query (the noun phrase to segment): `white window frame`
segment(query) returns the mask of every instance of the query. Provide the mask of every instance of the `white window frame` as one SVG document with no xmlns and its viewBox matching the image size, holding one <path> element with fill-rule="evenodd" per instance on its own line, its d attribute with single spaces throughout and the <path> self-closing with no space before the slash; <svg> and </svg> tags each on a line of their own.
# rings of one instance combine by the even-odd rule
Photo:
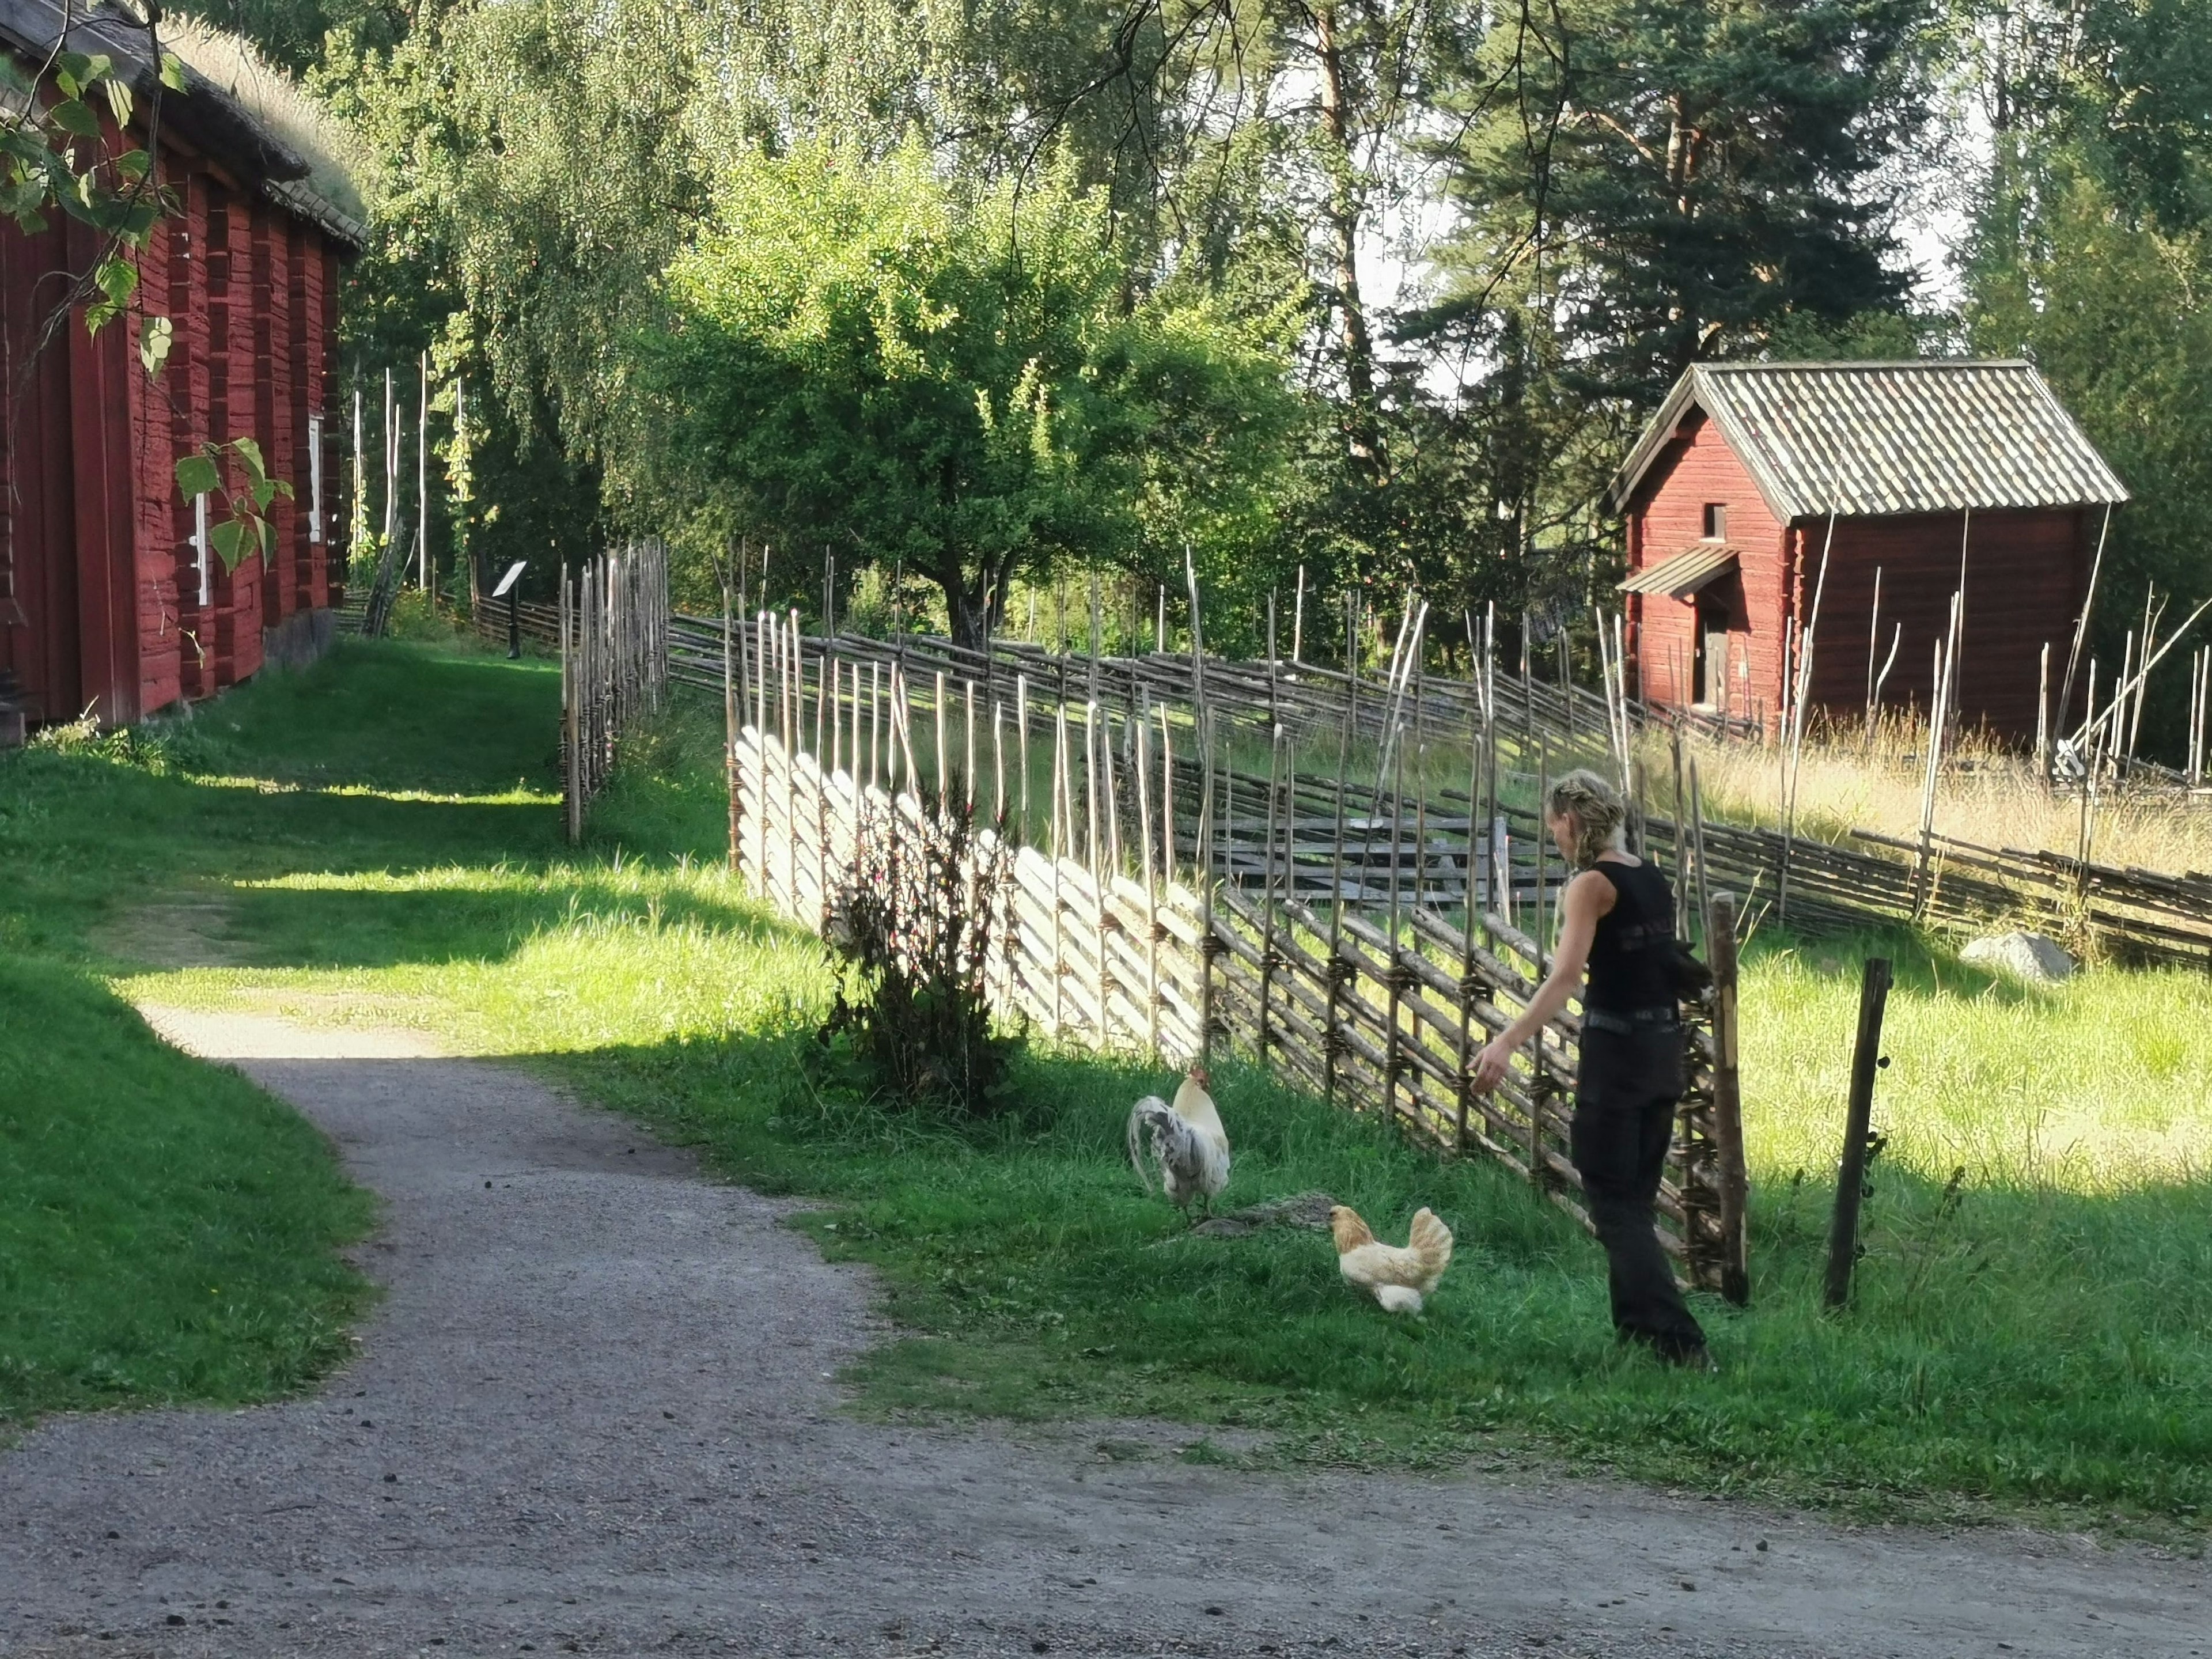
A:
<svg viewBox="0 0 2212 1659">
<path fill-rule="evenodd" d="M 319 413 L 311 413 L 307 420 L 311 507 L 308 522 L 308 540 L 312 544 L 324 542 L 323 520 L 323 460 L 322 449 L 323 416 Z"/>
<path fill-rule="evenodd" d="M 195 528 L 191 541 L 195 552 L 198 586 L 198 605 L 204 609 L 211 604 L 210 555 L 207 494 L 202 493 L 194 496 Z"/>
</svg>

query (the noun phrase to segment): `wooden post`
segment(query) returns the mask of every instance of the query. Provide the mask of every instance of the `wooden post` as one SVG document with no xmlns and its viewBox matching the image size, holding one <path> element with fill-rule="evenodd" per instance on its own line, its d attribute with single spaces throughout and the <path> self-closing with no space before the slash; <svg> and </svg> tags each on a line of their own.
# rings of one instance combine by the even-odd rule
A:
<svg viewBox="0 0 2212 1659">
<path fill-rule="evenodd" d="M 1138 719 L 1136 778 L 1142 870 L 1146 899 L 1147 918 L 1146 951 L 1147 991 L 1146 1010 L 1147 1052 L 1156 1063 L 1159 1054 L 1158 1027 L 1159 993 L 1158 957 L 1161 930 L 1158 916 L 1158 890 L 1155 878 L 1149 786 L 1150 749 L 1148 711 L 1140 711 Z"/>
<path fill-rule="evenodd" d="M 1721 1290 L 1724 1299 L 1737 1306 L 1747 1305 L 1749 1298 L 1747 1227 L 1747 1172 L 1743 1143 L 1740 1079 L 1740 1013 L 1736 939 L 1737 900 L 1732 893 L 1716 894 L 1706 925 L 1707 951 L 1712 976 L 1713 1117 L 1711 1131 L 1718 1163 L 1719 1218 L 1722 1233 Z"/>
<path fill-rule="evenodd" d="M 1883 1142 L 1871 1128 L 1871 1109 L 1877 1068 L 1887 1062 L 1880 1054 L 1886 1004 L 1892 981 L 1892 964 L 1887 957 L 1868 957 L 1863 967 L 1858 1024 L 1853 1054 L 1846 1125 L 1832 1225 L 1825 1290 L 1825 1304 L 1832 1310 L 1848 1303 L 1857 1250 L 1858 1224 L 1868 1161 Z"/>
<path fill-rule="evenodd" d="M 1021 819 L 1020 840 L 1026 843 L 1032 840 L 1030 794 L 1030 720 L 1026 674 L 1017 675 L 1016 694 L 1018 738 L 1018 762 L 1019 771 L 1019 810 Z"/>
<path fill-rule="evenodd" d="M 741 840 L 741 815 L 738 767 L 738 716 L 732 645 L 733 640 L 732 594 L 726 581 L 724 586 L 723 649 L 722 653 L 726 734 L 726 781 L 728 790 L 728 866 L 732 876 L 738 872 Z"/>
<path fill-rule="evenodd" d="M 1346 832 L 1346 780 L 1358 708 L 1358 679 L 1356 672 L 1348 676 L 1335 783 L 1334 823 L 1324 1033 L 1324 1095 L 1331 1103 L 1335 1103 L 1340 1037 L 1338 1028 L 1340 993 L 1344 968 L 1340 952 L 1341 916 L 1345 902 L 1343 867 Z M 1357 646 L 1357 596 L 1346 595 L 1347 663 L 1354 660 Z"/>
<path fill-rule="evenodd" d="M 1545 817 L 1549 793 L 1548 741 L 1539 744 L 1539 787 L 1536 799 L 1538 826 L 1531 838 L 1534 863 L 1535 887 L 1531 935 L 1535 948 L 1534 978 L 1540 986 L 1546 976 L 1548 950 L 1547 858 Z M 1532 1037 L 1527 1155 L 1530 1181 L 1541 1191 L 1549 1184 L 1542 1149 L 1544 1119 L 1549 1091 L 1543 1060 L 1543 1031 L 1540 1029 Z"/>
</svg>

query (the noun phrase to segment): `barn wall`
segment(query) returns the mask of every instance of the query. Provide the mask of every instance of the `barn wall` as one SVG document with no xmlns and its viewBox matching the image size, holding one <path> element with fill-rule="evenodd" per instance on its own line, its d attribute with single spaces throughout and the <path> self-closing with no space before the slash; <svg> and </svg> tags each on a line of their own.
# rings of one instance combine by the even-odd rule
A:
<svg viewBox="0 0 2212 1659">
<path fill-rule="evenodd" d="M 207 265 L 210 319 L 210 424 L 217 442 L 253 434 L 256 428 L 252 204 L 219 185 L 211 187 Z M 261 667 L 264 625 L 263 560 L 258 552 L 249 554 L 228 573 L 215 560 L 216 601 L 213 647 L 216 684 L 225 688 L 249 678 Z"/>
<path fill-rule="evenodd" d="M 1885 706 L 1928 707 L 1932 691 L 1933 648 L 1948 627 L 1949 600 L 1959 585 L 1962 537 L 1966 558 L 1966 611 L 1958 687 L 1959 708 L 1969 726 L 1983 720 L 2007 738 L 2032 738 L 2036 729 L 2041 647 L 2052 646 L 2054 682 L 2060 678 L 2086 573 L 2082 511 L 2066 509 L 1885 517 L 1838 521 L 1816 639 L 1812 697 L 1832 711 L 1856 712 L 1865 705 L 1870 626 L 1878 627 L 1875 667 L 1878 672 L 1894 637 L 1899 648 L 1881 690 Z M 1823 525 L 1808 524 L 1808 582 L 1817 567 Z M 1875 569 L 1881 581 L 1879 621 L 1873 611 Z"/>
<path fill-rule="evenodd" d="M 161 173 L 180 204 L 142 254 L 140 311 L 88 337 L 79 313 L 36 356 L 13 416 L 0 429 L 0 537 L 13 553 L 14 605 L 0 603 L 0 665 L 15 673 L 37 719 L 68 719 L 88 706 L 108 723 L 131 721 L 184 697 L 204 697 L 256 672 L 270 649 L 302 660 L 331 640 L 326 543 L 309 538 L 308 415 L 322 410 L 336 355 L 337 250 L 319 229 L 232 188 L 209 164 L 165 152 Z M 242 435 L 257 438 L 275 475 L 294 484 L 296 503 L 279 499 L 270 514 L 277 541 L 272 559 L 249 558 L 231 574 L 210 560 L 210 603 L 200 605 L 193 506 L 175 489 L 173 462 L 198 444 Z M 83 268 L 95 250 L 91 233 L 66 221 L 34 237 L 0 225 L 0 368 L 14 368 L 32 356 L 39 328 L 63 291 L 61 271 Z M 169 360 L 159 380 L 149 382 L 137 362 L 141 330 L 149 314 L 167 315 L 175 329 Z"/>
<path fill-rule="evenodd" d="M 1728 507 L 1728 544 L 1738 550 L 1740 575 L 1723 579 L 1712 590 L 1737 619 L 1729 634 L 1729 707 L 1737 716 L 1771 715 L 1779 704 L 1781 619 L 1789 577 L 1788 532 L 1770 513 L 1749 475 L 1711 422 L 1693 410 L 1674 444 L 1649 472 L 1630 510 L 1632 569 L 1647 568 L 1703 539 L 1705 507 L 1716 501 Z M 1631 596 L 1638 677 L 1642 696 L 1656 703 L 1680 704 L 1690 699 L 1695 613 L 1693 605 L 1662 595 Z"/>
<path fill-rule="evenodd" d="M 133 314 L 112 329 L 120 336 L 131 441 L 131 530 L 138 593 L 139 713 L 155 711 L 181 696 L 184 647 L 169 499 L 174 493 L 173 479 L 164 480 L 158 461 L 178 453 L 175 429 L 179 409 L 166 368 L 161 380 L 149 381 L 136 361 L 146 314 Z M 141 289 L 164 314 L 173 286 L 171 261 L 176 247 L 173 236 L 156 232 L 140 257 Z M 165 164 L 160 171 L 163 185 L 174 183 L 174 169 Z"/>
<path fill-rule="evenodd" d="M 13 590 L 12 604 L 0 598 L 0 666 L 12 671 L 37 717 L 69 719 L 83 706 L 73 472 L 70 459 L 73 428 L 71 381 L 66 354 L 47 350 L 31 363 L 20 400 L 0 420 L 0 543 L 6 550 Z M 0 366 L 12 386 L 35 348 L 40 319 L 58 293 L 49 276 L 64 263 L 61 228 L 27 236 L 10 222 L 0 221 Z"/>
</svg>

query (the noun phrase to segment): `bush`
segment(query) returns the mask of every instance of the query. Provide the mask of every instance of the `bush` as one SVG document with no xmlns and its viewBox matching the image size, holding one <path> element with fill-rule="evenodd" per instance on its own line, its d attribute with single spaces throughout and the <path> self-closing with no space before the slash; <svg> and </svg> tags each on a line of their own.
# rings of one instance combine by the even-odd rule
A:
<svg viewBox="0 0 2212 1659">
<path fill-rule="evenodd" d="M 1003 1109 L 1007 1063 L 1018 1038 L 993 1030 L 987 1000 L 994 932 L 1009 902 L 1012 850 L 1001 835 L 979 835 L 973 808 L 944 802 L 927 790 L 918 805 L 868 802 L 862 810 L 856 856 L 831 902 L 824 943 L 842 981 L 833 1012 L 819 1035 L 826 1047 L 848 1053 L 868 1073 L 874 1086 L 906 1104 L 943 1104 L 969 1116 L 988 1116 Z"/>
</svg>

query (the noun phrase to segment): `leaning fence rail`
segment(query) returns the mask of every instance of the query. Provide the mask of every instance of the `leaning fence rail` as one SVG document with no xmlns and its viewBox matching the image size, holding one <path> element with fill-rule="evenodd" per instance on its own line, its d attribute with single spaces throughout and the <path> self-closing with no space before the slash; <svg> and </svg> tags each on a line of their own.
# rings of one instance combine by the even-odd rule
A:
<svg viewBox="0 0 2212 1659">
<path fill-rule="evenodd" d="M 792 618 L 761 614 L 714 641 L 730 730 L 731 858 L 755 889 L 805 926 L 821 926 L 860 834 L 901 833 L 936 800 L 969 806 L 1013 844 L 1012 875 L 1000 899 L 990 981 L 1000 1012 L 1028 1019 L 1060 1040 L 1180 1060 L 1228 1041 L 1333 1102 L 1380 1116 L 1447 1152 L 1492 1157 L 1587 1224 L 1566 1143 L 1580 1020 L 1571 1011 L 1550 1024 L 1493 1096 L 1471 1087 L 1474 1056 L 1525 1006 L 1545 974 L 1549 912 L 1566 872 L 1496 803 L 1495 769 L 1476 741 L 1451 763 L 1482 793 L 1480 809 L 1431 815 L 1399 787 L 1378 812 L 1373 787 L 1298 771 L 1279 726 L 1263 735 L 1268 773 L 1241 772 L 1228 762 L 1255 735 L 1159 679 L 1110 685 L 1092 665 L 1060 659 L 973 678 L 860 641 L 808 639 Z M 1691 1282 L 1745 1296 L 1742 1151 L 1732 1036 L 1715 1037 L 1733 1017 L 1732 982 L 1685 1028 L 1690 1082 L 1659 1203 L 1662 1236 Z M 1340 744 L 1371 731 L 1352 694 L 1341 712 Z M 1716 895 L 1717 926 L 1733 940 L 1732 899 Z"/>
</svg>

